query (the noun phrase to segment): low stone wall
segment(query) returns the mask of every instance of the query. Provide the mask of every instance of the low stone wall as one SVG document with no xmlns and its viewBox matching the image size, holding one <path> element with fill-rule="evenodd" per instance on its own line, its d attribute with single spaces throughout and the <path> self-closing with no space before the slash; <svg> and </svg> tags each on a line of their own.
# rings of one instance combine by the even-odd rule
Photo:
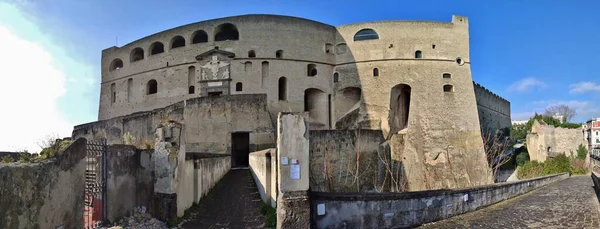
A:
<svg viewBox="0 0 600 229">
<path fill-rule="evenodd" d="M 0 228 L 83 228 L 83 220 L 85 173 L 86 139 L 78 139 L 71 144 L 54 158 L 38 163 L 0 163 Z"/>
<path fill-rule="evenodd" d="M 276 168 L 277 164 L 277 158 L 276 149 L 273 148 L 251 153 L 250 152 L 249 159 L 249 163 L 251 172 L 253 176 L 261 197 L 264 203 L 270 204 L 272 207 L 276 207 L 277 193 L 277 172 Z"/>
<path fill-rule="evenodd" d="M 107 157 L 107 216 L 109 221 L 113 222 L 119 218 L 129 216 L 136 206 L 141 206 L 146 207 L 152 213 L 152 198 L 154 191 L 154 187 L 155 179 L 153 173 L 154 171 L 151 162 L 151 156 L 152 150 L 137 150 L 134 146 L 126 145 L 114 145 L 108 146 L 106 158 Z"/>
<path fill-rule="evenodd" d="M 372 193 L 358 193 L 349 194 L 314 192 L 311 195 L 311 219 L 314 228 L 396 228 L 411 227 L 443 219 L 475 210 L 530 191 L 553 182 L 568 178 L 568 172 L 549 176 L 507 183 L 503 183 L 470 188 L 450 190 L 440 190 L 384 194 Z"/>
<path fill-rule="evenodd" d="M 202 197 L 206 195 L 229 170 L 231 166 L 231 155 L 198 153 L 186 153 L 186 158 L 183 165 L 178 167 L 178 169 L 183 169 L 183 175 L 178 182 L 179 184 L 177 192 L 177 213 L 178 217 L 183 216 L 184 211 L 190 207 L 195 203 L 198 203 Z"/>
</svg>

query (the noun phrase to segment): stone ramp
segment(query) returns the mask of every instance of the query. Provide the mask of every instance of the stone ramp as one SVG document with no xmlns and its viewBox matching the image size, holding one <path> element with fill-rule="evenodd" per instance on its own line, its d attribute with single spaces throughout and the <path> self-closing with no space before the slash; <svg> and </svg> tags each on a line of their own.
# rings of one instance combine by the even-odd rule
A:
<svg viewBox="0 0 600 229">
<path fill-rule="evenodd" d="M 190 219 L 180 225 L 180 228 L 187 229 L 217 229 L 256 228 L 264 228 L 265 222 L 265 218 L 260 212 L 260 201 L 262 201 L 256 185 L 249 169 L 238 169 L 234 170 L 230 170 L 213 188 L 208 195 L 202 198 L 199 204 L 199 211 L 193 215 Z"/>
<path fill-rule="evenodd" d="M 444 220 L 424 225 L 420 228 L 433 228 L 600 228 L 600 208 L 598 199 L 590 176 L 574 176 L 559 182 L 553 183 L 531 192 L 476 211 Z"/>
</svg>

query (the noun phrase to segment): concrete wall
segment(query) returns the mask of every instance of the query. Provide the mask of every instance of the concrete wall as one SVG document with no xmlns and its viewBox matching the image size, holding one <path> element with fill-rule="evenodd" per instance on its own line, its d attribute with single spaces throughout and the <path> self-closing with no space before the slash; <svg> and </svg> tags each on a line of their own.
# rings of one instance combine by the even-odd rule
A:
<svg viewBox="0 0 600 229">
<path fill-rule="evenodd" d="M 134 146 L 126 145 L 110 145 L 107 150 L 107 199 L 107 206 L 108 220 L 112 222 L 123 217 L 129 216 L 135 207 L 142 206 L 147 208 L 148 212 L 152 212 L 152 201 L 155 180 L 154 175 L 154 167 L 152 163 L 152 150 L 137 150 Z"/>
<path fill-rule="evenodd" d="M 77 139 L 55 158 L 38 163 L 0 163 L 0 228 L 13 229 L 44 228 L 83 228 L 83 217 L 85 178 L 86 139 Z"/>
<path fill-rule="evenodd" d="M 277 159 L 276 148 L 269 149 L 250 153 L 249 160 L 250 169 L 252 173 L 254 179 L 259 191 L 261 198 L 265 203 L 269 204 L 273 207 L 276 207 L 277 193 Z"/>
<path fill-rule="evenodd" d="M 312 193 L 311 198 L 311 215 L 313 228 L 397 228 L 412 227 L 472 211 L 530 191 L 550 183 L 567 178 L 570 175 L 566 173 L 507 183 L 452 190 L 440 190 L 387 194 L 377 194 L 373 193 L 363 194 Z M 324 204 L 324 215 L 318 215 L 319 204 Z"/>
<path fill-rule="evenodd" d="M 374 192 L 378 183 L 378 174 L 380 161 L 378 157 L 378 147 L 384 140 L 382 132 L 378 130 L 316 130 L 311 132 L 309 137 L 310 149 L 310 186 L 312 191 L 337 192 Z"/>
<path fill-rule="evenodd" d="M 73 137 L 83 137 L 89 139 L 107 138 L 108 144 L 126 144 L 124 136 L 128 134 L 134 138 L 133 142 L 128 143 L 142 149 L 154 147 L 155 142 L 154 135 L 157 127 L 166 120 L 181 122 L 187 124 L 184 131 L 186 150 L 192 152 L 231 154 L 231 132 L 250 132 L 250 151 L 259 150 L 273 147 L 275 143 L 274 124 L 271 120 L 267 106 L 266 95 L 255 95 L 237 95 L 195 98 L 187 100 L 159 109 L 76 126 L 73 132 Z"/>
<path fill-rule="evenodd" d="M 195 203 L 199 203 L 200 199 L 208 193 L 216 184 L 230 169 L 231 157 L 227 155 L 187 154 L 184 164 L 180 167 L 183 167 L 183 176 L 177 181 L 180 185 L 177 192 L 177 201 L 178 217 L 183 216 L 184 212 Z"/>
<path fill-rule="evenodd" d="M 559 128 L 541 123 L 539 121 L 535 120 L 530 133 L 527 136 L 527 146 L 531 160 L 535 160 L 543 163 L 548 157 L 552 157 L 560 154 L 564 154 L 568 156 L 576 156 L 577 149 L 580 144 L 587 148 L 587 143 L 583 137 L 583 133 L 580 128 L 573 129 Z"/>
<path fill-rule="evenodd" d="M 482 133 L 494 133 L 498 130 L 511 127 L 510 108 L 510 102 L 503 98 L 490 91 L 484 87 L 474 82 L 475 95 L 477 103 L 479 117 Z"/>
</svg>

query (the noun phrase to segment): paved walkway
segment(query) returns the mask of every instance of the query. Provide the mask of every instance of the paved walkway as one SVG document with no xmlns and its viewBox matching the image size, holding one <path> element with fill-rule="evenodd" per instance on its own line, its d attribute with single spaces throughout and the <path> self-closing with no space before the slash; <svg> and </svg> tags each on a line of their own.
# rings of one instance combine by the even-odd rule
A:
<svg viewBox="0 0 600 229">
<path fill-rule="evenodd" d="M 435 228 L 600 228 L 600 206 L 593 187 L 593 183 L 590 176 L 576 176 L 554 183 L 518 197 L 490 206 L 474 212 L 450 218 L 449 219 L 428 224 L 421 227 L 426 229 Z"/>
<path fill-rule="evenodd" d="M 246 228 L 264 228 L 265 217 L 260 212 L 260 196 L 249 169 L 241 169 L 239 170 L 230 170 L 217 184 L 210 192 L 207 196 L 203 197 L 200 202 L 199 211 L 187 221 L 182 224 L 180 228 L 199 229 L 223 229 Z"/>
</svg>

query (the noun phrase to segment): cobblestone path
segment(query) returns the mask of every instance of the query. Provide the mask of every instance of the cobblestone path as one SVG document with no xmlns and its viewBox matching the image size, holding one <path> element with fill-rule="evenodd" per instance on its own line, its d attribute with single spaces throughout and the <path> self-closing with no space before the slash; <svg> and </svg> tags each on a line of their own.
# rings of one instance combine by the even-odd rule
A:
<svg viewBox="0 0 600 229">
<path fill-rule="evenodd" d="M 461 215 L 444 220 L 424 225 L 420 228 L 428 229 L 433 228 L 600 228 L 600 212 L 598 200 L 593 187 L 593 183 L 590 176 L 574 176 L 559 182 L 551 184 L 534 191 L 482 209 L 474 212 Z"/>
<path fill-rule="evenodd" d="M 249 228 L 264 228 L 265 217 L 260 212 L 260 196 L 249 169 L 240 169 L 238 170 L 230 170 L 215 186 L 207 196 L 203 197 L 199 204 L 198 211 L 187 221 L 181 224 L 180 228 L 189 229 L 226 229 Z"/>
</svg>

